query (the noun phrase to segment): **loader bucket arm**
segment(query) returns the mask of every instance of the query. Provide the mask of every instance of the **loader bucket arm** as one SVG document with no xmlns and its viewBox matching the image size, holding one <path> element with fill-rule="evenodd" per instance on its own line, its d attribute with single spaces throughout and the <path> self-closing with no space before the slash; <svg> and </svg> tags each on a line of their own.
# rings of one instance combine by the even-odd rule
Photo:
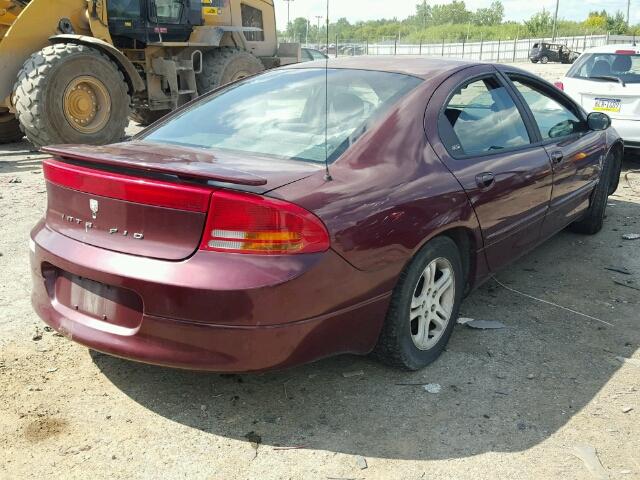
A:
<svg viewBox="0 0 640 480">
<path fill-rule="evenodd" d="M 49 44 L 49 37 L 60 33 L 58 28 L 61 19 L 70 19 L 76 33 L 91 35 L 87 11 L 87 0 L 32 0 L 28 3 L 15 0 L 0 0 L 0 9 L 7 10 L 0 18 L 0 108 L 10 108 L 10 99 L 17 76 L 24 63 L 30 55 L 40 50 Z"/>
</svg>

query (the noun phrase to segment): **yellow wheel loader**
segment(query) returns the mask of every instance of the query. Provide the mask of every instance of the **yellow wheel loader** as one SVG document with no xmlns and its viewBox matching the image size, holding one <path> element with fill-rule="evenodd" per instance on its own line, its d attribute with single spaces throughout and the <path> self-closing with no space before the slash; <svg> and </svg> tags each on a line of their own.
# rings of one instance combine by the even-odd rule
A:
<svg viewBox="0 0 640 480">
<path fill-rule="evenodd" d="M 16 141 L 25 135 L 36 146 L 58 143 L 104 144 L 122 140 L 129 117 L 144 125 L 151 123 L 166 113 L 216 87 L 257 73 L 265 69 L 299 61 L 301 48 L 295 44 L 282 44 L 278 48 L 273 0 L 0 0 L 0 143 Z"/>
</svg>

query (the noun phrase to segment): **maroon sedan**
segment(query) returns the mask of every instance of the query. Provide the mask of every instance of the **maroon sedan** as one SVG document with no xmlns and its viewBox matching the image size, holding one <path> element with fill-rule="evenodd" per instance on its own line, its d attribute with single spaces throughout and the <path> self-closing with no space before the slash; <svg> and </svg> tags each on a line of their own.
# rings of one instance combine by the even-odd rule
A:
<svg viewBox="0 0 640 480">
<path fill-rule="evenodd" d="M 495 271 L 567 226 L 588 234 L 601 230 L 608 196 L 614 189 L 624 147 L 604 113 L 585 114 L 572 100 L 548 83 L 513 67 L 420 58 L 358 58 L 330 61 L 328 71 L 315 62 L 275 70 L 221 88 L 188 105 L 127 142 L 104 147 L 64 146 L 45 148 L 53 157 L 43 162 L 49 198 L 46 215 L 32 231 L 33 308 L 45 322 L 74 341 L 111 355 L 167 366 L 224 372 L 246 372 L 285 367 L 341 353 L 376 354 L 386 362 L 407 369 L 420 369 L 438 357 L 452 333 L 462 298 Z"/>
</svg>

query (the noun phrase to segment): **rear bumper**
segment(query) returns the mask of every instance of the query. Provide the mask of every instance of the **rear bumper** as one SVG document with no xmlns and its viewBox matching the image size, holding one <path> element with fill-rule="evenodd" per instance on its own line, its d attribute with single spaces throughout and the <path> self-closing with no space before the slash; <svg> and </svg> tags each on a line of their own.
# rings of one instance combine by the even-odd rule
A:
<svg viewBox="0 0 640 480">
<path fill-rule="evenodd" d="M 626 148 L 640 148 L 640 120 L 633 120 L 612 118 L 612 125 L 623 140 Z"/>
<path fill-rule="evenodd" d="M 390 294 L 375 288 L 377 281 L 356 270 L 333 252 L 292 259 L 277 259 L 280 269 L 261 262 L 265 260 L 247 256 L 222 256 L 203 252 L 179 263 L 135 257 L 86 245 L 52 231 L 41 222 L 32 232 L 31 263 L 33 282 L 32 304 L 36 312 L 48 325 L 74 341 L 104 353 L 142 362 L 172 367 L 223 372 L 249 372 L 288 367 L 340 353 L 367 354 L 374 346 L 387 309 Z M 141 298 L 139 318 L 132 322 L 129 314 L 126 322 L 117 316 L 123 312 L 116 307 L 105 321 L 98 313 L 88 314 L 59 298 L 54 271 L 60 271 L 92 280 L 119 290 L 134 292 Z"/>
</svg>

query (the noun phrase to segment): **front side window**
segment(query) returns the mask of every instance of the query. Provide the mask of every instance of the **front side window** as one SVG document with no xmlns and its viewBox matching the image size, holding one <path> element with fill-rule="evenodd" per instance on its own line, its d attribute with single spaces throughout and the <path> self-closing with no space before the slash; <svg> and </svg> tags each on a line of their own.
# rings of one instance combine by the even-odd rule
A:
<svg viewBox="0 0 640 480">
<path fill-rule="evenodd" d="M 622 81 L 625 83 L 640 83 L 640 55 L 629 53 L 594 53 L 592 54 L 585 54 L 580 57 L 572 67 L 567 74 L 568 77 L 573 78 L 601 81 L 611 81 L 615 82 Z"/>
<path fill-rule="evenodd" d="M 577 112 L 573 111 L 553 98 L 538 87 L 526 81 L 515 78 L 511 78 L 516 88 L 524 98 L 533 115 L 538 126 L 543 139 L 551 139 L 569 136 L 586 130 L 584 121 L 578 116 Z"/>
<path fill-rule="evenodd" d="M 511 96 L 495 77 L 488 77 L 467 84 L 456 91 L 445 109 L 441 120 L 445 125 L 445 129 L 452 129 L 453 135 L 444 134 L 442 138 L 450 138 L 445 143 L 454 156 L 467 155 L 479 155 L 522 146 L 530 143 L 530 139 L 524 122 Z"/>
<path fill-rule="evenodd" d="M 174 144 L 198 148 L 255 154 L 295 160 L 323 163 L 327 152 L 331 163 L 335 160 L 360 137 L 401 98 L 424 80 L 402 74 L 355 70 L 311 68 L 276 70 L 235 83 L 203 99 L 144 135 L 141 140 L 159 143 Z M 324 87 L 328 77 L 328 91 Z"/>
<path fill-rule="evenodd" d="M 243 27 L 252 27 L 261 29 L 263 31 L 255 31 L 243 32 L 247 41 L 264 41 L 265 39 L 264 33 L 263 14 L 261 10 L 257 8 L 245 4 L 241 4 L 241 9 L 242 23 Z"/>
</svg>

